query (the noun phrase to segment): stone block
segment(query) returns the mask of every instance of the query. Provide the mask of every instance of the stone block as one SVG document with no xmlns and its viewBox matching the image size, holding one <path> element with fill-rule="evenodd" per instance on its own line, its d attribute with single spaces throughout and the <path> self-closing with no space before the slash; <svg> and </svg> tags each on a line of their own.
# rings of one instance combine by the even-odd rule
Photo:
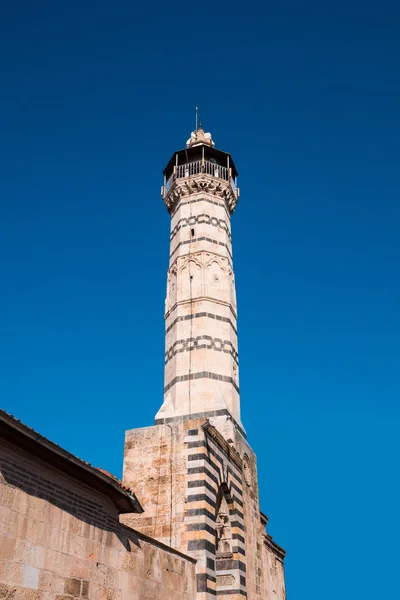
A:
<svg viewBox="0 0 400 600">
<path fill-rule="evenodd" d="M 56 552 L 55 551 L 48 548 L 45 550 L 44 565 L 44 569 L 48 571 L 53 572 L 57 571 L 60 563 L 61 559 L 60 553 Z"/>
<path fill-rule="evenodd" d="M 88 599 L 89 597 L 89 581 L 85 580 L 81 582 L 83 583 L 82 584 L 81 597 L 85 599 Z"/>
<path fill-rule="evenodd" d="M 106 578 L 107 583 L 110 587 L 114 588 L 118 586 L 118 570 L 112 567 L 107 567 L 107 580 Z"/>
<path fill-rule="evenodd" d="M 57 577 L 53 572 L 42 569 L 39 576 L 39 589 L 46 592 L 55 591 L 53 592 L 59 591 L 63 590 L 55 589 L 54 582 Z"/>
<path fill-rule="evenodd" d="M 24 566 L 23 579 L 23 585 L 25 588 L 29 588 L 37 590 L 39 585 L 39 576 L 40 572 L 39 569 L 28 565 Z"/>
<path fill-rule="evenodd" d="M 7 560 L 12 558 L 14 553 L 16 544 L 16 540 L 11 537 L 0 535 L 0 560 Z"/>
<path fill-rule="evenodd" d="M 6 485 L 2 484 L 0 490 L 0 505 L 8 508 L 11 509 L 13 505 L 13 501 L 15 493 L 15 488 L 12 487 L 6 484 Z"/>
<path fill-rule="evenodd" d="M 89 566 L 87 560 L 79 558 L 75 558 L 73 559 L 72 568 L 72 575 L 77 578 L 80 579 L 88 579 L 89 575 Z"/>
<path fill-rule="evenodd" d="M 0 506 L 0 533 L 4 535 L 9 535 L 15 537 L 17 514 L 9 508 L 5 506 Z"/>
<path fill-rule="evenodd" d="M 119 590 L 112 588 L 107 588 L 107 600 L 121 600 L 122 598 L 121 592 Z"/>
<path fill-rule="evenodd" d="M 31 548 L 29 560 L 31 566 L 40 569 L 44 568 L 44 566 L 46 551 L 44 547 L 40 546 L 34 546 Z"/>
<path fill-rule="evenodd" d="M 43 593 L 39 590 L 28 589 L 22 588 L 18 588 L 15 595 L 15 600 L 42 600 L 43 597 Z"/>
<path fill-rule="evenodd" d="M 75 597 L 80 597 L 81 593 L 81 591 L 82 583 L 80 579 L 73 578 L 69 578 L 65 580 L 64 591 L 67 594 L 69 594 Z"/>
<path fill-rule="evenodd" d="M 16 592 L 16 588 L 15 587 L 0 583 L 0 600 L 13 600 L 15 597 Z"/>
<path fill-rule="evenodd" d="M 15 585 L 17 587 L 23 585 L 23 566 L 17 563 L 6 561 L 0 561 L 0 579 L 3 583 Z"/>
</svg>

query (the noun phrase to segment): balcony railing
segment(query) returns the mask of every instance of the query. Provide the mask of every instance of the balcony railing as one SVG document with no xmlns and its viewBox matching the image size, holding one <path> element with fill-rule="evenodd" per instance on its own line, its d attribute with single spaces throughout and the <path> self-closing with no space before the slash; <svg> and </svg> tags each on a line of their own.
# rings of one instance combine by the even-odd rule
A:
<svg viewBox="0 0 400 600">
<path fill-rule="evenodd" d="M 162 196 L 165 198 L 175 179 L 189 178 L 189 177 L 200 174 L 206 174 L 219 179 L 229 182 L 233 193 L 237 197 L 238 193 L 238 189 L 236 185 L 235 180 L 231 177 L 229 168 L 221 166 L 214 162 L 198 160 L 193 162 L 187 163 L 183 165 L 176 166 L 173 172 L 162 188 Z"/>
</svg>

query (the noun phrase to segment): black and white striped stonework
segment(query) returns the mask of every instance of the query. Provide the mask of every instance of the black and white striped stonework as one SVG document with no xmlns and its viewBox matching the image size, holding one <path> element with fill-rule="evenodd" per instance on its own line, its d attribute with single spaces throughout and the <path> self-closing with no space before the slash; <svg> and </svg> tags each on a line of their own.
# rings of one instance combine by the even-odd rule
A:
<svg viewBox="0 0 400 600">
<path fill-rule="evenodd" d="M 247 597 L 246 586 L 246 561 L 241 460 L 215 429 L 207 424 L 203 427 L 188 431 L 185 441 L 188 481 L 186 502 L 187 552 L 198 560 L 197 583 L 198 599 L 207 600 L 216 596 L 222 598 Z M 232 552 L 230 556 L 218 558 L 216 550 L 216 518 L 218 510 L 218 499 L 222 489 L 227 502 L 232 536 Z M 226 581 L 234 583 L 226 586 Z"/>
</svg>

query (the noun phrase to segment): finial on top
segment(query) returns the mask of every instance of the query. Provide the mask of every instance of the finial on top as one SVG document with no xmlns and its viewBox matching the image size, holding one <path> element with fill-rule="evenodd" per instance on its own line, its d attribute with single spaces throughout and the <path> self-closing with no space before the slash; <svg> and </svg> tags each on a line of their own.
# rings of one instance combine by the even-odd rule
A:
<svg viewBox="0 0 400 600">
<path fill-rule="evenodd" d="M 205 133 L 200 120 L 199 111 L 198 107 L 196 107 L 196 129 L 191 133 L 191 137 L 189 139 L 186 143 L 186 147 L 189 148 L 197 145 L 204 144 L 214 147 L 215 143 L 213 142 L 212 137 L 210 133 Z"/>
</svg>

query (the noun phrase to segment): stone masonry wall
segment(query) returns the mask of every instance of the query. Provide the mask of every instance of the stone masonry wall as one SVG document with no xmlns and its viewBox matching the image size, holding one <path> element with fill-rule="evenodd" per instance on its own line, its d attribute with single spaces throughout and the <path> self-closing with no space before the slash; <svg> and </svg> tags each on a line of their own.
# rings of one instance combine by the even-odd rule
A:
<svg viewBox="0 0 400 600">
<path fill-rule="evenodd" d="M 46 464 L 29 456 L 15 447 L 0 440 L 0 600 L 71 600 L 78 598 L 94 600 L 163 600 L 170 598 L 177 600 L 191 600 L 195 598 L 195 565 L 192 560 L 121 524 L 116 509 L 110 500 Z"/>
<path fill-rule="evenodd" d="M 244 523 L 246 535 L 246 547 L 247 569 L 246 577 L 248 597 L 257 600 L 264 600 L 262 593 L 262 573 L 263 569 L 262 558 L 262 544 L 263 540 L 260 522 L 260 513 L 258 489 L 258 481 L 256 461 L 256 457 L 253 451 L 243 436 L 237 433 L 235 441 L 235 446 L 243 460 L 243 509 Z"/>
<path fill-rule="evenodd" d="M 286 598 L 284 571 L 284 564 L 280 556 L 275 552 L 272 545 L 266 539 L 262 550 L 264 570 L 263 571 L 264 578 L 263 585 L 263 597 L 266 600 L 285 600 Z"/>
<path fill-rule="evenodd" d="M 124 467 L 124 483 L 134 488 L 145 510 L 142 515 L 128 515 L 122 518 L 129 525 L 170 545 L 180 551 L 196 558 L 197 584 L 197 600 L 210 599 L 216 595 L 221 598 L 238 599 L 246 596 L 252 600 L 266 600 L 266 578 L 263 548 L 265 535 L 260 519 L 256 462 L 255 455 L 241 434 L 237 432 L 234 440 L 229 444 L 215 428 L 207 426 L 207 420 L 203 418 L 187 420 L 127 431 L 126 436 Z M 218 515 L 221 498 L 222 489 L 229 515 L 229 551 L 226 556 L 218 552 L 216 542 Z"/>
<path fill-rule="evenodd" d="M 185 553 L 187 548 L 184 522 L 187 479 L 187 471 L 186 456 L 184 450 L 184 440 L 190 428 L 190 421 L 177 423 L 158 425 L 126 431 L 124 458 L 123 483 L 133 488 L 144 509 L 144 513 L 125 515 L 121 517 L 124 523 Z"/>
</svg>

